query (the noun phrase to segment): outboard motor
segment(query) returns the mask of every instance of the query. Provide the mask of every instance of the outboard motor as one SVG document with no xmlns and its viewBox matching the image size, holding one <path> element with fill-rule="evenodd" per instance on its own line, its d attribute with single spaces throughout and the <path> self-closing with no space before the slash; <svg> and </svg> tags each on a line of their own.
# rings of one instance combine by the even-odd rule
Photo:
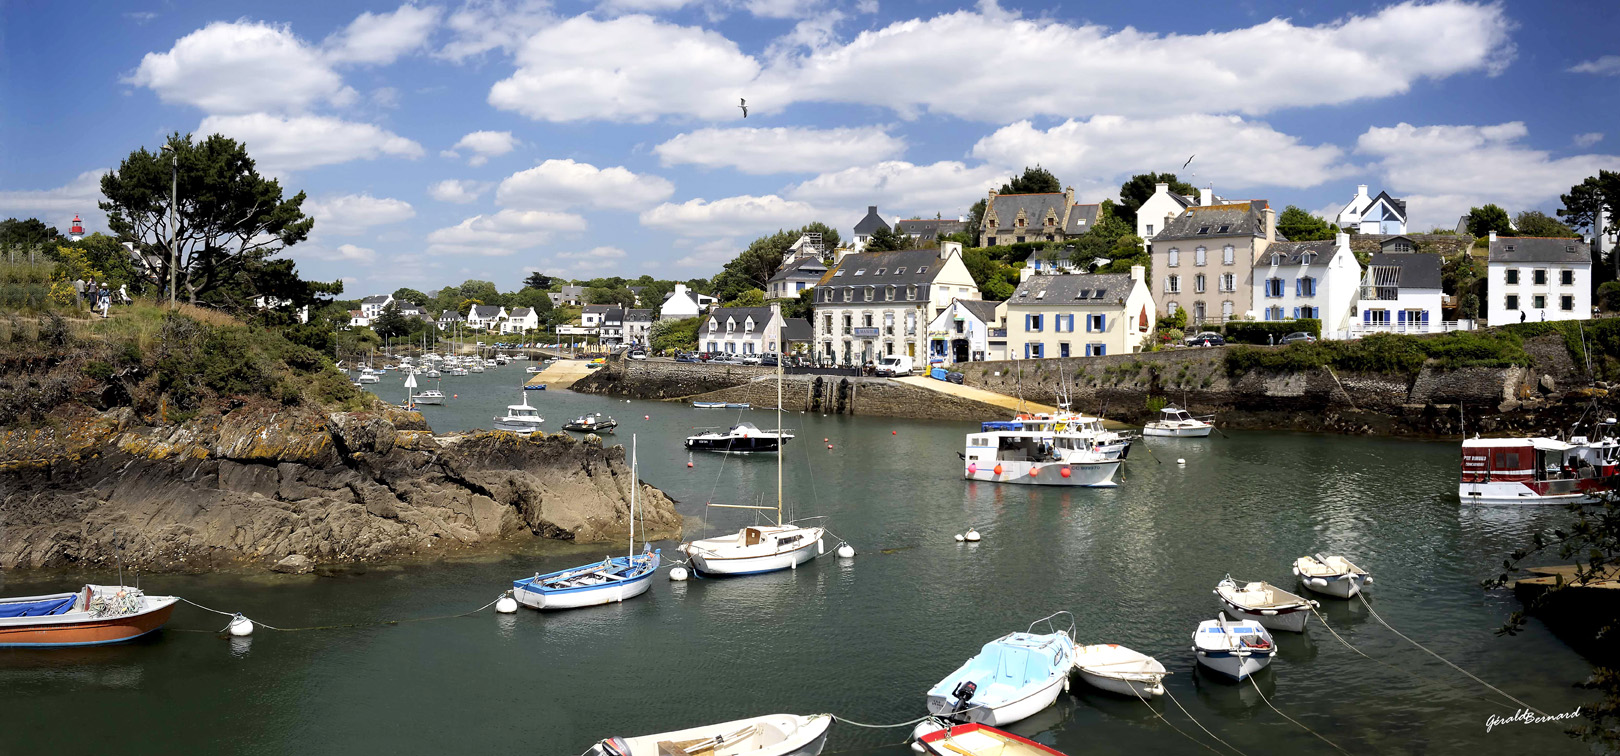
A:
<svg viewBox="0 0 1620 756">
<path fill-rule="evenodd" d="M 976 683 L 972 681 L 964 681 L 957 686 L 952 692 L 952 696 L 956 698 L 957 702 L 952 711 L 953 716 L 968 707 L 968 703 L 972 698 L 976 692 Z"/>
</svg>

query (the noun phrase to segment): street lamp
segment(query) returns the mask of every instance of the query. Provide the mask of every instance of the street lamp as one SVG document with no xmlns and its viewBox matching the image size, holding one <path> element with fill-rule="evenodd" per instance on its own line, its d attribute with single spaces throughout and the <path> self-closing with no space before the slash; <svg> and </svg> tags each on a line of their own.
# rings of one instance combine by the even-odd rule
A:
<svg viewBox="0 0 1620 756">
<path fill-rule="evenodd" d="M 162 151 L 171 154 L 171 205 L 169 211 L 170 249 L 170 274 L 169 288 L 171 309 L 176 305 L 177 274 L 178 259 L 177 254 L 177 229 L 176 225 L 177 209 L 177 188 L 178 152 L 171 143 L 163 146 Z"/>
</svg>

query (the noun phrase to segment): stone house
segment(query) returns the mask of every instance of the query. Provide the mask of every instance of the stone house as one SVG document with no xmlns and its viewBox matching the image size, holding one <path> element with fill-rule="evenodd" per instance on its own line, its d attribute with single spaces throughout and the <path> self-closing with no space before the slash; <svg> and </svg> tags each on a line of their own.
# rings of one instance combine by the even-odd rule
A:
<svg viewBox="0 0 1620 756">
<path fill-rule="evenodd" d="M 1162 230 L 1150 240 L 1153 280 L 1150 284 L 1158 311 L 1166 316 L 1186 309 L 1189 328 L 1199 324 L 1223 322 L 1252 300 L 1253 268 L 1270 245 L 1283 240 L 1276 233 L 1275 212 L 1264 199 L 1244 202 L 1191 207 L 1164 219 Z M 1228 312 L 1227 301 L 1233 304 Z"/>
<path fill-rule="evenodd" d="M 937 242 L 940 237 L 958 233 L 967 230 L 967 222 L 960 219 L 907 219 L 897 221 L 895 227 L 896 233 L 907 235 L 916 240 L 920 246 L 926 246 Z"/>
<path fill-rule="evenodd" d="M 1089 230 L 1089 224 L 1094 224 L 1097 211 L 1095 205 L 1077 206 L 1074 201 L 1074 190 L 1071 186 L 1062 193 L 1001 194 L 993 190 L 989 192 L 983 219 L 978 235 L 982 246 L 1008 245 L 1016 243 L 1062 241 Z"/>
<path fill-rule="evenodd" d="M 630 309 L 625 312 L 623 323 L 623 339 L 625 343 L 646 345 L 650 343 L 650 331 L 653 321 L 651 309 Z"/>
</svg>

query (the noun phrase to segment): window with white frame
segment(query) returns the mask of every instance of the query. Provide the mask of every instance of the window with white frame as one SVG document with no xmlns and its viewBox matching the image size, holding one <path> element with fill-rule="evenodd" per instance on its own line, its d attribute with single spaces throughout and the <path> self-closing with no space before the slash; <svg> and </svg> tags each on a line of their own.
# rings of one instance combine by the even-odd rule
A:
<svg viewBox="0 0 1620 756">
<path fill-rule="evenodd" d="M 1235 292 L 1235 274 L 1231 273 L 1226 273 L 1221 275 L 1221 291 L 1230 292 Z"/>
<path fill-rule="evenodd" d="M 1173 247 L 1168 250 L 1168 266 L 1173 267 L 1179 266 L 1179 249 Z"/>
<path fill-rule="evenodd" d="M 1194 281 L 1195 285 L 1194 289 L 1196 293 L 1203 293 L 1205 290 L 1206 280 L 1204 274 L 1200 273 L 1195 275 Z"/>
<path fill-rule="evenodd" d="M 1179 275 L 1168 275 L 1165 280 L 1165 291 L 1168 293 L 1180 293 L 1180 279 Z"/>
<path fill-rule="evenodd" d="M 1206 265 L 1206 248 L 1203 246 L 1199 246 L 1195 248 L 1195 265 L 1200 266 Z"/>
<path fill-rule="evenodd" d="M 1228 265 L 1234 264 L 1235 258 L 1235 249 L 1233 245 L 1225 245 L 1223 249 L 1223 264 Z"/>
</svg>

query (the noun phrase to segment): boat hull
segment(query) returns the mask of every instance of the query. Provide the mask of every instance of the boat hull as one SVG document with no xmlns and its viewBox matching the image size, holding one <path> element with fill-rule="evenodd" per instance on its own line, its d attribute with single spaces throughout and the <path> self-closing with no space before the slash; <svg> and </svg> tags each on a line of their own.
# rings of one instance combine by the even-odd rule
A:
<svg viewBox="0 0 1620 756">
<path fill-rule="evenodd" d="M 707 439 L 698 437 L 692 437 L 685 440 L 685 446 L 688 450 L 739 453 L 752 453 L 777 452 L 785 441 L 780 442 L 775 438 L 768 437 L 728 438 Z"/>
<path fill-rule="evenodd" d="M 521 435 L 529 435 L 540 430 L 539 424 L 515 423 L 509 423 L 501 421 L 498 418 L 493 424 L 493 429 L 511 432 Z"/>
<path fill-rule="evenodd" d="M 1198 650 L 1197 655 L 1197 663 L 1207 669 L 1238 681 L 1244 680 L 1268 666 L 1274 655 L 1275 651 L 1265 652 L 1246 651 L 1242 652 Z"/>
<path fill-rule="evenodd" d="M 1113 479 L 1120 465 L 1119 459 L 1095 462 L 1049 462 L 1003 461 L 986 466 L 977 462 L 968 463 L 964 468 L 964 475 L 969 480 L 1030 485 L 1081 487 L 1113 487 L 1118 485 Z M 999 465 L 1003 470 L 999 474 L 994 470 Z M 1062 473 L 1065 469 L 1070 473 L 1066 478 Z"/>
<path fill-rule="evenodd" d="M 1459 484 L 1459 497 L 1463 503 L 1490 504 L 1545 504 L 1592 503 L 1601 492 L 1615 490 L 1609 485 L 1544 487 L 1541 491 L 1526 482 L 1516 481 L 1472 482 L 1466 481 Z M 1584 483 L 1588 481 L 1554 481 L 1569 484 Z"/>
<path fill-rule="evenodd" d="M 1309 609 L 1303 607 L 1285 610 L 1252 610 L 1244 608 L 1222 597 L 1221 601 L 1229 613 L 1239 619 L 1253 620 L 1269 630 L 1303 633 L 1310 615 Z"/>
<path fill-rule="evenodd" d="M 654 571 L 650 569 L 645 575 L 615 584 L 557 591 L 538 591 L 514 588 L 513 596 L 520 604 L 541 610 L 562 610 L 617 603 L 641 595 L 649 589 Z"/>
<path fill-rule="evenodd" d="M 1356 574 L 1343 574 L 1328 576 L 1311 576 L 1305 575 L 1296 567 L 1294 571 L 1306 589 L 1314 593 L 1344 599 L 1353 598 L 1362 592 L 1367 576 Z"/>
<path fill-rule="evenodd" d="M 970 705 L 960 712 L 954 710 L 955 706 L 947 696 L 928 695 L 927 706 L 930 714 L 961 722 L 971 722 L 998 727 L 1023 720 L 1051 706 L 1065 687 L 1067 675 L 1060 675 L 1053 678 L 1043 685 L 1024 691 L 1022 696 L 1013 700 L 991 706 Z"/>
<path fill-rule="evenodd" d="M 819 756 L 825 745 L 832 718 L 826 715 L 803 716 L 785 715 L 771 715 L 673 732 L 628 738 L 617 738 L 597 743 L 585 756 L 661 756 L 667 752 L 657 747 L 660 742 L 684 743 L 688 744 L 735 732 L 751 725 L 768 724 L 781 733 L 784 725 L 793 725 L 792 732 L 787 732 L 782 740 L 768 744 L 750 744 L 747 738 L 735 748 L 725 750 L 726 756 Z M 694 754 L 713 754 L 712 749 L 694 752 Z"/>
<path fill-rule="evenodd" d="M 767 573 L 788 569 L 795 569 L 799 565 L 811 560 L 824 551 L 824 546 L 819 535 L 795 549 L 778 553 L 758 556 L 731 557 L 694 550 L 687 552 L 693 567 L 700 575 L 708 577 L 728 577 Z"/>
<path fill-rule="evenodd" d="M 415 396 L 412 400 L 413 403 L 417 405 L 442 405 L 444 398 L 443 396 L 436 397 L 430 396 L 426 397 L 420 396 Z"/>
<path fill-rule="evenodd" d="M 1148 425 L 1142 432 L 1143 436 L 1166 437 L 1206 437 L 1212 434 L 1212 426 L 1198 427 L 1158 428 Z"/>
<path fill-rule="evenodd" d="M 1164 694 L 1164 688 L 1161 682 L 1153 682 L 1138 680 L 1128 680 L 1082 669 L 1077 670 L 1083 681 L 1092 686 L 1105 691 L 1128 697 L 1152 698 Z"/>
<path fill-rule="evenodd" d="M 158 630 L 167 623 L 178 600 L 172 597 L 152 597 L 147 597 L 149 607 L 139 613 L 114 617 L 76 619 L 71 617 L 23 618 L 42 620 L 31 624 L 0 624 L 0 647 L 65 647 L 103 645 L 126 642 Z"/>
<path fill-rule="evenodd" d="M 1038 743 L 1007 732 L 975 723 L 970 723 L 939 729 L 921 737 L 916 741 L 926 753 L 936 756 L 1037 756 L 1065 756 L 1060 752 Z"/>
</svg>

